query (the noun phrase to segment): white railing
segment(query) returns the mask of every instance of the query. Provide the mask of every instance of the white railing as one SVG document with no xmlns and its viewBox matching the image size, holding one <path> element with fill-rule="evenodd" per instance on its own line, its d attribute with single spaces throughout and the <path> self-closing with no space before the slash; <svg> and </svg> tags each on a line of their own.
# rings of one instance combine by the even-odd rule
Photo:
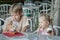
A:
<svg viewBox="0 0 60 40">
<path fill-rule="evenodd" d="M 9 14 L 9 10 L 10 4 L 1 4 L 0 6 L 0 10 L 1 18 L 5 19 L 6 17 L 5 13 L 6 14 Z"/>
<path fill-rule="evenodd" d="M 9 9 L 10 5 L 11 4 L 1 4 L 0 7 L 0 12 L 6 12 L 7 13 Z"/>
<path fill-rule="evenodd" d="M 46 3 L 42 3 L 38 6 L 41 8 L 42 6 L 42 10 L 40 10 L 40 14 L 42 12 L 45 13 L 49 13 L 47 12 L 51 10 L 51 4 Z M 48 8 L 49 5 L 50 8 Z"/>
</svg>

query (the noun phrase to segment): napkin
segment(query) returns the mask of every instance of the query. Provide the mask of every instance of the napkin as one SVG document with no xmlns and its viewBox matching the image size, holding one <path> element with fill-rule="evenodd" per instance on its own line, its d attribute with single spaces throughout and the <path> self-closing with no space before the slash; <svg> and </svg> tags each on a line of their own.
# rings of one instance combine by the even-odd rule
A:
<svg viewBox="0 0 60 40">
<path fill-rule="evenodd" d="M 3 35 L 10 37 L 19 36 L 23 36 L 25 34 L 19 33 L 11 34 L 7 33 L 3 33 Z"/>
</svg>

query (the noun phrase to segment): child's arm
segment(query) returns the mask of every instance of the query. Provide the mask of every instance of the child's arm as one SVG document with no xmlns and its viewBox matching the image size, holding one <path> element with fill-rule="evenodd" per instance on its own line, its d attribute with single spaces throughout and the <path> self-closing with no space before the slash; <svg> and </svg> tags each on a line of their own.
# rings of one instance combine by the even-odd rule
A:
<svg viewBox="0 0 60 40">
<path fill-rule="evenodd" d="M 12 22 L 10 21 L 6 21 L 3 28 L 3 33 L 8 32 L 12 27 Z"/>
<path fill-rule="evenodd" d="M 40 25 L 35 32 L 34 30 L 34 33 L 39 33 L 40 28 L 41 29 Z"/>
</svg>

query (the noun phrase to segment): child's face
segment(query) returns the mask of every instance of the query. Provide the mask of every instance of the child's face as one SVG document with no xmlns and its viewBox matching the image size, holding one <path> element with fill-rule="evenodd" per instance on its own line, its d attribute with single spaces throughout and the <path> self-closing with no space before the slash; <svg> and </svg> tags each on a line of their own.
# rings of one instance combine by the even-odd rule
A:
<svg viewBox="0 0 60 40">
<path fill-rule="evenodd" d="M 12 13 L 12 16 L 15 21 L 18 21 L 19 20 L 21 15 L 23 14 L 21 13 L 17 13 L 19 12 L 16 13 Z"/>
<path fill-rule="evenodd" d="M 39 26 L 41 26 L 43 28 L 48 27 L 49 23 L 45 18 L 44 16 L 43 16 L 39 18 Z"/>
</svg>

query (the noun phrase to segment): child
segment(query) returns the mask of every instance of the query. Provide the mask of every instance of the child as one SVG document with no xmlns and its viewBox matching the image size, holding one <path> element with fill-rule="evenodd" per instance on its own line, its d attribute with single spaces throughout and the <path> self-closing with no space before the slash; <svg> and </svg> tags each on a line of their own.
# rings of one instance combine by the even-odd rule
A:
<svg viewBox="0 0 60 40">
<path fill-rule="evenodd" d="M 4 26 L 3 26 L 3 33 L 5 33 L 5 32 L 14 31 L 14 32 L 16 31 L 16 32 L 26 32 L 28 26 L 29 26 L 28 19 L 26 16 L 23 16 L 22 5 L 20 5 L 16 3 L 16 4 L 11 5 L 9 12 L 12 15 L 6 19 L 5 23 L 4 23 Z M 14 27 L 13 26 L 14 25 Z M 15 30 L 15 31 L 14 30 Z"/>
<path fill-rule="evenodd" d="M 55 35 L 55 30 L 54 32 L 53 27 L 49 27 L 49 25 L 52 25 L 52 20 L 50 16 L 44 13 L 43 14 L 42 13 L 38 19 L 39 19 L 39 26 L 37 30 L 37 32 L 43 35 Z"/>
</svg>

